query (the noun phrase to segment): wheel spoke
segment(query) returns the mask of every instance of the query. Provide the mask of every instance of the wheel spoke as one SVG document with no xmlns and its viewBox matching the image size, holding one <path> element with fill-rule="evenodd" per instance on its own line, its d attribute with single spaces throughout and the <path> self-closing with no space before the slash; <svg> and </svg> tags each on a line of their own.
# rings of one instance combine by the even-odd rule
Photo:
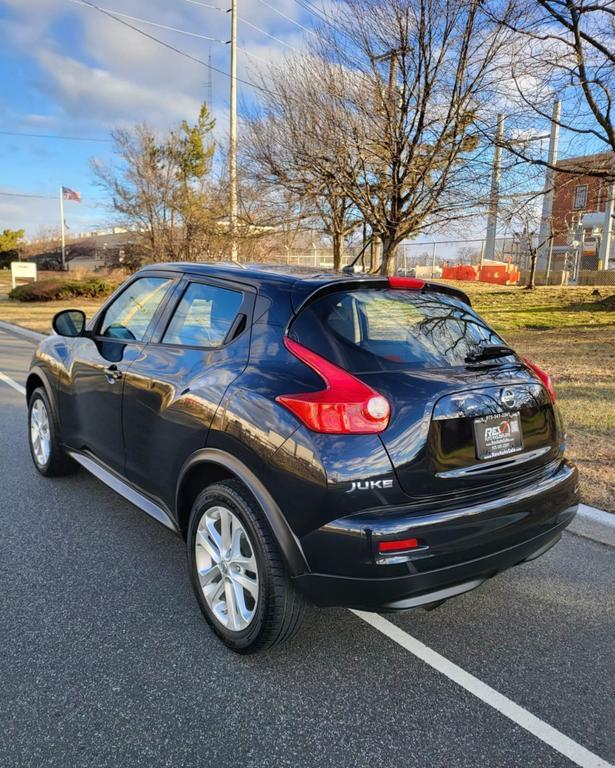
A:
<svg viewBox="0 0 615 768">
<path fill-rule="evenodd" d="M 220 576 L 220 571 L 217 563 L 212 566 L 208 568 L 204 568 L 198 571 L 199 579 L 201 586 L 203 589 L 211 583 L 215 578 Z"/>
<path fill-rule="evenodd" d="M 258 598 L 258 581 L 249 577 L 244 573 L 233 573 L 231 577 L 234 582 L 250 593 L 255 600 Z"/>
<path fill-rule="evenodd" d="M 197 531 L 197 542 L 209 555 L 212 560 L 215 564 L 219 563 L 221 556 L 220 551 L 215 542 L 212 542 L 207 534 L 202 530 Z M 211 535 L 211 533 L 208 529 L 207 533 Z"/>
<path fill-rule="evenodd" d="M 225 581 L 224 589 L 225 593 L 227 615 L 228 617 L 229 627 L 234 630 L 239 629 L 240 621 L 240 614 L 236 602 L 236 598 L 232 583 L 229 581 Z"/>
<path fill-rule="evenodd" d="M 226 510 L 222 510 L 220 514 L 221 536 L 223 550 L 227 551 L 231 547 L 232 535 L 232 515 Z"/>
</svg>

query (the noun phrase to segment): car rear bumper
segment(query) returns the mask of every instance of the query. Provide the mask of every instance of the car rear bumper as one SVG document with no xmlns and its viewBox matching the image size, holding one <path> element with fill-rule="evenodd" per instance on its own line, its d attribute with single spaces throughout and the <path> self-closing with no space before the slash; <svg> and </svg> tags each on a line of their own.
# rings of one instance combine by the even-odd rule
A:
<svg viewBox="0 0 615 768">
<path fill-rule="evenodd" d="M 324 527 L 307 538 L 305 550 L 313 572 L 296 577 L 297 587 L 318 606 L 340 606 L 379 611 L 402 610 L 446 599 L 479 586 L 483 581 L 508 568 L 543 554 L 560 539 L 561 533 L 575 515 L 579 499 L 577 470 L 571 463 L 563 462 L 552 475 L 530 488 L 475 507 L 428 514 L 404 514 L 402 510 L 376 510 L 341 519 Z M 417 536 L 426 547 L 408 555 L 404 562 L 391 558 L 390 564 L 377 556 L 377 542 L 383 539 L 403 539 Z"/>
</svg>

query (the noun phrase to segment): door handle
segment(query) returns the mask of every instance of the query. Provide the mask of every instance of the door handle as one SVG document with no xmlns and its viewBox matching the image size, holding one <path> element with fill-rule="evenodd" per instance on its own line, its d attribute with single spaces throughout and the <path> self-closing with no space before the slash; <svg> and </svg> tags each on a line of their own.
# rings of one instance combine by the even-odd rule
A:
<svg viewBox="0 0 615 768">
<path fill-rule="evenodd" d="M 122 379 L 122 373 L 114 363 L 104 369 L 104 373 L 109 383 L 113 383 L 117 380 Z"/>
</svg>

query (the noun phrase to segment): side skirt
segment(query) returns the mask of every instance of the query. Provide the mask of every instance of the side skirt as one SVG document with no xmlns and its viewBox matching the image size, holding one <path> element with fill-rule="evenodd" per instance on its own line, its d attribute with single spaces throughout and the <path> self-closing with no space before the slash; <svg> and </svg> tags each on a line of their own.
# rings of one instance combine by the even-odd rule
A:
<svg viewBox="0 0 615 768">
<path fill-rule="evenodd" d="M 69 450 L 68 454 L 78 463 L 113 490 L 166 527 L 178 534 L 178 529 L 166 510 L 160 505 L 137 490 L 117 475 L 86 454 Z"/>
</svg>

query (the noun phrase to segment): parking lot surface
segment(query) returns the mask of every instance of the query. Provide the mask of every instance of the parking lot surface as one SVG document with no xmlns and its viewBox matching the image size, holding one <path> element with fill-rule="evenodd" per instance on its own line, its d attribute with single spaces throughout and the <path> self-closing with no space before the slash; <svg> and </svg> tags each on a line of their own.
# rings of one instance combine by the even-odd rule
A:
<svg viewBox="0 0 615 768">
<path fill-rule="evenodd" d="M 0 765 L 4 768 L 34 766 L 262 766 L 472 766 L 507 767 L 592 765 L 601 768 L 615 762 L 615 548 L 569 533 L 543 557 L 504 574 L 430 613 L 422 610 L 387 616 L 388 622 L 559 733 L 578 748 L 572 757 L 433 666 L 349 610 L 310 610 L 302 631 L 294 641 L 266 654 L 243 658 L 226 650 L 209 631 L 191 593 L 182 540 L 126 502 L 84 471 L 67 478 L 48 480 L 38 475 L 31 463 L 26 438 L 23 386 L 34 344 L 0 330 L 0 536 Z"/>
</svg>

